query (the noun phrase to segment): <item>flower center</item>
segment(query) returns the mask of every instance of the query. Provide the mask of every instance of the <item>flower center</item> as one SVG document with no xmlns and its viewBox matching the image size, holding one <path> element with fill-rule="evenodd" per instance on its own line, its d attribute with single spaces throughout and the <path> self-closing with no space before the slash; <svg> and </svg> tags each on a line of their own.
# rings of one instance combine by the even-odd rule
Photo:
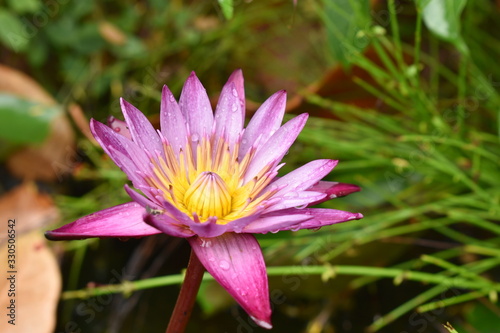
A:
<svg viewBox="0 0 500 333">
<path fill-rule="evenodd" d="M 215 172 L 202 172 L 197 177 L 184 194 L 184 203 L 187 209 L 191 213 L 196 213 L 201 220 L 205 220 L 212 216 L 225 216 L 231 211 L 232 203 L 232 199 L 227 185 L 223 179 Z"/>
</svg>

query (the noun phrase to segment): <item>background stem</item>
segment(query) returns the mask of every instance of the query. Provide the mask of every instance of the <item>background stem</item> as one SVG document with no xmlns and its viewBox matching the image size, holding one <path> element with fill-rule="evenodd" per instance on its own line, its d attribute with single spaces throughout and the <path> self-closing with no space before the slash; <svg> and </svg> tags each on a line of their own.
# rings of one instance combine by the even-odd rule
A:
<svg viewBox="0 0 500 333">
<path fill-rule="evenodd" d="M 181 288 L 178 298 L 167 328 L 166 333 L 182 333 L 184 332 L 190 317 L 202 279 L 205 269 L 192 249 L 184 281 Z"/>
</svg>

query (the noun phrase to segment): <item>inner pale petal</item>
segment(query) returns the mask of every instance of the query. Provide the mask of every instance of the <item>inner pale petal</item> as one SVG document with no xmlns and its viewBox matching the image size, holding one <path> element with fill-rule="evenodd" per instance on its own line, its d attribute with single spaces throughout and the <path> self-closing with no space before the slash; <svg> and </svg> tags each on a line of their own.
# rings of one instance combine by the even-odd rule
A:
<svg viewBox="0 0 500 333">
<path fill-rule="evenodd" d="M 213 172 L 201 172 L 185 193 L 184 202 L 187 209 L 190 213 L 195 213 L 203 220 L 205 220 L 212 216 L 222 217 L 228 214 L 231 210 L 231 196 L 227 185 L 219 175 Z"/>
</svg>

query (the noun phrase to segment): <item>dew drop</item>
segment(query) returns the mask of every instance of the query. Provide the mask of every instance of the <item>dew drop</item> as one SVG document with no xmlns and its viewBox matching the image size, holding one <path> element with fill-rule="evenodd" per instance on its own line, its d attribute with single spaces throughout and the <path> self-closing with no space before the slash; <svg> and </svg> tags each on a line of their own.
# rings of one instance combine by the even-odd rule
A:
<svg viewBox="0 0 500 333">
<path fill-rule="evenodd" d="M 304 205 L 297 206 L 294 208 L 301 210 L 299 209 L 303 209 L 307 207 L 309 205 L 307 204 L 302 204 Z"/>
<path fill-rule="evenodd" d="M 233 104 L 231 108 L 232 110 L 232 112 L 236 112 L 238 108 L 239 107 L 235 104 Z"/>
<path fill-rule="evenodd" d="M 210 263 L 211 262 L 214 262 L 216 260 L 214 259 L 216 258 L 213 257 L 209 258 Z"/>
<path fill-rule="evenodd" d="M 196 134 L 192 134 L 191 139 L 191 141 L 196 143 L 197 142 L 199 141 L 199 135 L 195 133 Z"/>
<path fill-rule="evenodd" d="M 234 97 L 238 97 L 238 93 L 235 87 L 234 89 L 233 87 L 232 92 L 232 93 Z"/>
<path fill-rule="evenodd" d="M 206 239 L 201 238 L 199 239 L 203 242 L 199 245 L 202 247 L 206 247 L 207 248 L 212 246 L 210 245 L 212 245 L 210 240 L 206 240 Z"/>
<path fill-rule="evenodd" d="M 230 265 L 227 261 L 223 260 L 221 262 L 220 260 L 219 267 L 222 269 L 227 271 L 228 270 L 229 270 Z"/>
<path fill-rule="evenodd" d="M 170 94 L 169 98 L 170 102 L 175 102 L 175 98 L 174 98 L 173 94 Z"/>
<path fill-rule="evenodd" d="M 332 199 L 337 198 L 337 195 L 336 194 L 332 194 L 328 196 L 330 197 L 328 198 Z"/>
</svg>

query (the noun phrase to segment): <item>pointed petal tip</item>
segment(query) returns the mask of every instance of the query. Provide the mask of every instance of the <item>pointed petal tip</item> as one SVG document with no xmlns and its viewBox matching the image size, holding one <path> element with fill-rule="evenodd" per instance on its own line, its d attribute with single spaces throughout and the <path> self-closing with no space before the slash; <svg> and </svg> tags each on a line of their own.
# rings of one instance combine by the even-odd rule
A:
<svg viewBox="0 0 500 333">
<path fill-rule="evenodd" d="M 201 83 L 195 72 L 196 71 L 191 71 L 190 75 L 188 77 L 185 82 L 186 85 L 189 82 L 199 82 Z"/>
<path fill-rule="evenodd" d="M 352 216 L 351 220 L 358 220 L 364 218 L 364 215 L 361 213 L 355 213 L 353 217 Z"/>
<path fill-rule="evenodd" d="M 273 327 L 270 321 L 271 320 L 266 320 L 266 321 L 258 319 L 252 316 L 250 316 L 253 321 L 258 325 L 263 328 L 268 329 L 270 330 Z"/>
</svg>

